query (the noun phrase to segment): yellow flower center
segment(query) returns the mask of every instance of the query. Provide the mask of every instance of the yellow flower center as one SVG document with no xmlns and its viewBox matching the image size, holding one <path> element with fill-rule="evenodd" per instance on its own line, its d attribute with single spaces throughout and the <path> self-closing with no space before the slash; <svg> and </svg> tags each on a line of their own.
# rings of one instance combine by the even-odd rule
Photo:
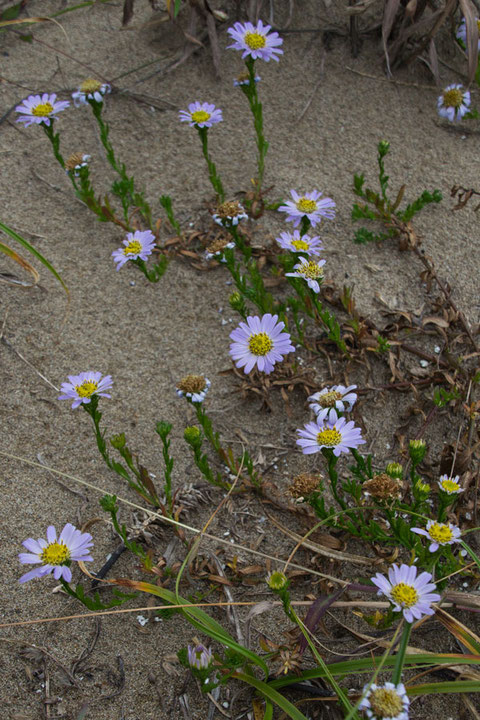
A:
<svg viewBox="0 0 480 720">
<path fill-rule="evenodd" d="M 319 264 L 312 260 L 307 263 L 302 265 L 303 266 L 299 269 L 299 273 L 305 277 L 311 279 L 316 279 L 323 276 L 323 271 L 322 267 L 318 265 Z"/>
<path fill-rule="evenodd" d="M 203 110 L 199 110 L 194 112 L 191 114 L 192 121 L 195 123 L 199 123 L 206 122 L 211 116 L 209 113 Z"/>
<path fill-rule="evenodd" d="M 142 245 L 140 241 L 136 240 L 131 240 L 128 244 L 123 251 L 125 255 L 135 255 L 140 253 L 142 249 Z"/>
<path fill-rule="evenodd" d="M 342 436 L 340 432 L 334 427 L 333 429 L 328 429 L 320 431 L 317 435 L 317 444 L 329 447 L 338 445 L 342 441 Z"/>
<path fill-rule="evenodd" d="M 377 688 L 370 694 L 369 699 L 370 705 L 375 717 L 379 719 L 384 718 L 393 718 L 400 714 L 403 708 L 402 699 L 394 689 L 381 688 Z"/>
<path fill-rule="evenodd" d="M 63 565 L 70 557 L 70 552 L 67 546 L 63 543 L 54 542 L 49 544 L 41 553 L 41 558 L 44 565 Z"/>
<path fill-rule="evenodd" d="M 98 81 L 92 78 L 88 78 L 82 82 L 80 86 L 80 90 L 84 93 L 89 94 L 96 92 L 100 90 L 102 84 Z"/>
<path fill-rule="evenodd" d="M 296 202 L 296 206 L 299 211 L 306 214 L 314 212 L 317 208 L 317 203 L 313 200 L 309 199 L 305 197 L 302 197 Z"/>
<path fill-rule="evenodd" d="M 265 356 L 273 347 L 273 342 L 266 332 L 262 332 L 255 334 L 251 335 L 248 342 L 249 349 L 251 353 L 257 356 Z"/>
<path fill-rule="evenodd" d="M 258 33 L 246 33 L 244 37 L 245 42 L 251 50 L 257 50 L 265 47 L 266 43 L 266 40 L 264 36 Z"/>
<path fill-rule="evenodd" d="M 419 596 L 416 590 L 413 586 L 401 582 L 394 586 L 391 591 L 391 596 L 397 604 L 403 607 L 409 608 L 413 606 L 418 602 Z"/>
<path fill-rule="evenodd" d="M 428 530 L 431 539 L 440 544 L 445 544 L 452 540 L 453 536 L 453 532 L 448 525 L 441 523 L 433 523 Z"/>
<path fill-rule="evenodd" d="M 336 391 L 330 391 L 320 396 L 318 401 L 321 406 L 325 408 L 328 407 L 335 407 L 337 401 L 342 399 L 342 394 Z"/>
<path fill-rule="evenodd" d="M 463 100 L 463 94 L 461 90 L 455 88 L 444 92 L 443 95 L 443 105 L 446 107 L 452 107 L 456 109 L 460 108 L 462 104 Z"/>
<path fill-rule="evenodd" d="M 480 33 L 480 19 L 477 19 L 477 25 L 479 33 Z"/>
<path fill-rule="evenodd" d="M 450 479 L 446 479 L 441 482 L 441 485 L 442 489 L 448 493 L 454 493 L 459 492 L 460 488 L 459 484 L 455 481 Z"/>
<path fill-rule="evenodd" d="M 293 239 L 292 244 L 296 249 L 296 250 L 300 250 L 307 251 L 309 248 L 309 244 L 306 242 L 302 240 L 294 240 Z"/>
<path fill-rule="evenodd" d="M 97 391 L 98 387 L 98 383 L 94 381 L 86 380 L 80 385 L 75 386 L 75 389 L 79 397 L 86 398 L 90 397 Z"/>
<path fill-rule="evenodd" d="M 32 114 L 39 117 L 45 117 L 50 115 L 54 109 L 51 103 L 46 103 L 42 103 L 35 106 L 32 110 Z"/>
</svg>

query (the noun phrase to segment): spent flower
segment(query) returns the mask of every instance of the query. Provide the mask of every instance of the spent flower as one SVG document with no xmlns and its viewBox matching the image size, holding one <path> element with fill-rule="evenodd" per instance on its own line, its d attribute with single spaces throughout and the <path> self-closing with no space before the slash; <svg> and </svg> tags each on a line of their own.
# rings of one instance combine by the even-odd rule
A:
<svg viewBox="0 0 480 720">
<path fill-rule="evenodd" d="M 278 208 L 278 211 L 287 213 L 286 222 L 292 222 L 295 228 L 299 225 L 302 218 L 306 217 L 314 228 L 324 218 L 333 219 L 335 216 L 335 203 L 331 198 L 327 197 L 321 199 L 322 193 L 316 190 L 314 190 L 301 196 L 292 188 L 291 193 L 293 200 L 289 200 L 283 205 Z"/>
<path fill-rule="evenodd" d="M 458 84 L 451 84 L 445 88 L 437 100 L 437 105 L 438 113 L 441 117 L 445 118 L 451 122 L 459 121 L 469 110 L 471 99 L 469 90 L 464 90 L 462 85 Z"/>
<path fill-rule="evenodd" d="M 278 316 L 268 313 L 261 316 L 248 316 L 245 322 L 240 322 L 239 326 L 229 335 L 233 341 L 230 345 L 230 354 L 238 368 L 243 368 L 247 375 L 256 366 L 259 371 L 269 374 L 273 371 L 275 363 L 282 361 L 285 355 L 296 350 L 290 341 L 290 334 L 283 331 L 285 324 L 278 321 Z"/>
<path fill-rule="evenodd" d="M 91 157 L 90 155 L 79 152 L 75 152 L 69 156 L 65 164 L 65 170 L 67 174 L 72 173 L 76 178 L 80 174 L 80 170 L 85 167 L 87 167 Z"/>
<path fill-rule="evenodd" d="M 460 478 L 457 474 L 453 479 L 446 474 L 441 476 L 438 482 L 438 485 L 441 491 L 442 491 L 449 495 L 457 495 L 465 491 L 461 487 L 459 482 Z"/>
<path fill-rule="evenodd" d="M 87 105 L 91 101 L 102 103 L 104 95 L 111 92 L 111 86 L 107 83 L 103 83 L 93 78 L 88 78 L 83 81 L 77 91 L 72 94 L 72 98 L 76 107 L 83 105 Z"/>
<path fill-rule="evenodd" d="M 206 260 L 210 260 L 215 257 L 219 258 L 224 262 L 223 256 L 225 249 L 232 249 L 235 247 L 235 243 L 232 241 L 228 241 L 224 238 L 220 237 L 214 240 L 206 249 L 205 258 Z"/>
<path fill-rule="evenodd" d="M 112 252 L 112 256 L 117 265 L 117 272 L 126 263 L 130 260 L 134 260 L 139 259 L 145 261 L 151 255 L 155 245 L 155 237 L 149 229 L 145 231 L 136 231 L 133 233 L 127 233 L 127 237 L 122 241 L 125 248 L 119 248 Z"/>
<path fill-rule="evenodd" d="M 296 442 L 302 449 L 303 454 L 312 454 L 318 452 L 323 448 L 332 449 L 334 454 L 337 458 L 343 452 L 347 452 L 352 448 L 356 448 L 365 442 L 361 434 L 361 429 L 355 426 L 353 421 L 347 422 L 343 417 L 337 418 L 336 412 L 334 415 L 330 414 L 329 418 L 324 420 L 318 420 L 306 424 L 303 429 L 296 430 L 299 436 Z"/>
<path fill-rule="evenodd" d="M 19 559 L 22 564 L 37 564 L 41 566 L 28 571 L 18 580 L 23 583 L 35 578 L 40 578 L 52 573 L 56 580 L 62 579 L 69 583 L 73 577 L 70 567 L 71 561 L 93 561 L 89 548 L 93 545 L 92 536 L 88 533 L 83 533 L 68 522 L 58 537 L 54 526 L 49 526 L 46 533 L 47 539 L 40 538 L 36 540 L 30 537 L 21 543 L 29 552 L 19 554 Z"/>
<path fill-rule="evenodd" d="M 202 403 L 206 396 L 211 384 L 210 380 L 202 375 L 189 374 L 179 381 L 176 386 L 176 392 L 179 397 L 185 397 L 193 403 Z"/>
<path fill-rule="evenodd" d="M 411 528 L 412 532 L 427 537 L 431 542 L 428 550 L 433 553 L 441 546 L 451 545 L 456 542 L 460 542 L 461 532 L 459 527 L 449 523 L 443 523 L 433 520 L 429 520 L 426 525 L 426 529 L 418 528 Z"/>
<path fill-rule="evenodd" d="M 351 411 L 357 399 L 357 394 L 353 392 L 358 386 L 354 385 L 346 387 L 342 385 L 335 385 L 330 388 L 326 387 L 312 395 L 308 397 L 310 407 L 316 415 L 318 420 L 323 420 L 331 415 L 333 420 L 332 411 L 342 412 L 347 412 Z"/>
<path fill-rule="evenodd" d="M 209 128 L 223 120 L 222 110 L 215 108 L 215 104 L 203 103 L 197 101 L 188 105 L 188 111 L 183 110 L 179 111 L 179 117 L 181 122 L 188 122 L 190 127 L 205 128 Z"/>
<path fill-rule="evenodd" d="M 234 42 L 226 48 L 242 51 L 242 60 L 250 56 L 253 60 L 260 59 L 268 62 L 272 59 L 278 61 L 280 57 L 276 57 L 284 52 L 279 48 L 283 43 L 283 39 L 279 36 L 277 32 L 270 32 L 272 26 L 264 25 L 260 19 L 256 26 L 249 22 L 243 23 L 237 22 L 226 31 Z"/>
<path fill-rule="evenodd" d="M 248 216 L 243 206 L 237 201 L 226 201 L 219 205 L 216 212 L 212 217 L 215 222 L 221 226 L 228 227 L 236 226 L 243 219 L 248 219 Z"/>
<path fill-rule="evenodd" d="M 276 241 L 281 248 L 296 253 L 305 253 L 309 256 L 318 256 L 323 248 L 323 246 L 319 236 L 311 237 L 305 234 L 301 236 L 299 231 L 295 230 L 293 233 L 283 232 L 276 239 Z"/>
<path fill-rule="evenodd" d="M 63 394 L 57 398 L 61 400 L 73 400 L 72 406 L 73 410 L 82 404 L 88 404 L 94 396 L 110 398 L 110 394 L 104 392 L 111 388 L 113 384 L 110 374 L 102 378 L 102 374 L 99 372 L 86 371 L 76 376 L 68 376 L 69 382 L 63 382 L 60 389 Z"/>
<path fill-rule="evenodd" d="M 405 687 L 402 683 L 396 685 L 390 682 L 380 686 L 373 683 L 370 686 L 366 685 L 363 690 L 364 695 L 359 705 L 359 709 L 364 710 L 367 716 L 371 720 L 408 720 L 409 715 L 408 710 L 410 702 Z"/>
<path fill-rule="evenodd" d="M 236 79 L 234 79 L 233 84 L 236 87 L 246 86 L 250 85 L 250 76 L 248 72 L 243 72 L 238 75 Z M 255 75 L 254 81 L 256 85 L 261 79 L 259 75 Z"/>
<path fill-rule="evenodd" d="M 42 95 L 31 95 L 15 108 L 16 112 L 20 114 L 16 121 L 24 124 L 26 128 L 32 124 L 42 124 L 49 126 L 54 119 L 57 113 L 62 111 L 69 107 L 70 103 L 67 101 L 56 101 L 56 94 L 51 94 L 45 93 Z"/>
<path fill-rule="evenodd" d="M 320 260 L 306 259 L 305 257 L 301 256 L 298 263 L 293 268 L 295 272 L 285 273 L 285 276 L 296 277 L 302 278 L 306 281 L 309 288 L 311 288 L 316 293 L 320 293 L 320 286 L 323 281 L 323 265 L 327 262 L 324 260 Z"/>
<path fill-rule="evenodd" d="M 388 569 L 388 577 L 379 573 L 370 579 L 379 589 L 377 594 L 386 596 L 392 604 L 394 612 L 402 612 L 406 621 L 412 623 L 425 615 L 433 615 L 435 611 L 431 606 L 433 602 L 440 600 L 440 595 L 431 591 L 436 589 L 436 584 L 429 582 L 433 579 L 431 573 L 423 572 L 417 577 L 417 569 L 415 565 L 410 566 L 403 564 L 399 567 L 395 563 Z"/>
</svg>

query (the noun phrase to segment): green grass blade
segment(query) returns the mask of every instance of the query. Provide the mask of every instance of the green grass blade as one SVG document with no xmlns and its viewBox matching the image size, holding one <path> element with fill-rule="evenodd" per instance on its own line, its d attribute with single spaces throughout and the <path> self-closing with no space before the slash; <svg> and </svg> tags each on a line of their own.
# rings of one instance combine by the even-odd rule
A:
<svg viewBox="0 0 480 720">
<path fill-rule="evenodd" d="M 60 283 L 69 297 L 69 292 L 68 288 L 58 273 L 48 260 L 40 253 L 26 240 L 11 228 L 0 221 L 0 229 L 12 238 L 18 242 L 41 262 L 54 276 Z"/>
<path fill-rule="evenodd" d="M 274 689 L 271 684 L 265 683 L 252 676 L 237 672 L 233 677 L 241 680 L 257 689 L 264 697 L 282 709 L 293 720 L 307 720 L 307 718 L 288 700 Z"/>
</svg>

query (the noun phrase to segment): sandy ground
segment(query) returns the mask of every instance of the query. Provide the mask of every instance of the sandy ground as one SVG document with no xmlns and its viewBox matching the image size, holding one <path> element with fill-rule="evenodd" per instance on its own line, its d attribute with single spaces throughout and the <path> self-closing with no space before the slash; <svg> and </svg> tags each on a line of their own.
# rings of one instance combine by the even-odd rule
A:
<svg viewBox="0 0 480 720">
<path fill-rule="evenodd" d="M 160 418 L 173 422 L 174 483 L 201 482 L 182 441 L 183 429 L 192 419 L 186 404 L 175 397 L 174 383 L 188 372 L 205 373 L 213 381 L 207 404 L 212 418 L 227 439 L 238 443 L 238 429 L 248 439 L 250 453 L 268 468 L 268 479 L 280 488 L 300 470 L 313 467 L 295 449 L 295 429 L 308 419 L 302 394 L 294 395 L 290 418 L 276 394 L 272 414 L 260 413 L 257 402 L 242 402 L 235 377 L 217 373 L 229 368 L 228 336 L 237 321 L 228 305 L 229 279 L 223 268 L 207 273 L 174 259 L 158 286 L 149 284 L 131 267 L 116 273 L 110 255 L 123 239 L 113 226 L 99 224 L 74 197 L 39 127 L 19 128 L 12 113 L 0 126 L 2 220 L 31 241 L 61 273 L 71 292 L 70 307 L 57 283 L 42 268 L 40 285 L 30 291 L 7 284 L 0 285 L 2 333 L 11 345 L 0 345 L 2 367 L 1 450 L 18 458 L 2 458 L 1 489 L 4 510 L 1 525 L 2 604 L 0 617 L 3 623 L 81 613 L 81 606 L 53 592 L 54 580 L 20 586 L 17 556 L 24 538 L 43 535 L 47 525 L 102 519 L 93 526 L 96 569 L 118 543 L 102 516 L 97 500 L 106 490 L 136 502 L 136 498 L 100 461 L 86 414 L 58 401 L 56 389 L 70 374 L 93 368 L 114 377 L 112 399 L 101 404 L 108 433 L 124 431 L 145 465 L 161 479 L 160 444 L 153 428 Z M 478 179 L 475 151 L 478 141 L 478 123 L 453 128 L 439 122 L 435 109 L 438 92 L 426 70 L 419 64 L 397 74 L 398 84 L 384 81 L 377 38 L 366 38 L 359 58 L 352 59 L 346 39 L 334 36 L 326 53 L 317 33 L 286 33 L 283 60 L 259 67 L 266 133 L 271 145 L 267 160 L 266 185 L 274 184 L 273 197 L 286 197 L 290 188 L 322 190 L 337 202 L 338 217 L 322 226 L 328 281 L 353 285 L 358 308 L 375 319 L 380 309 L 375 291 L 393 308 L 411 311 L 421 308 L 426 292 L 418 279 L 420 268 L 411 255 L 391 248 L 353 245 L 351 175 L 360 170 L 375 178 L 376 144 L 383 138 L 392 142 L 388 168 L 394 187 L 406 182 L 409 199 L 425 189 L 440 188 L 446 201 L 423 212 L 417 224 L 425 248 L 453 289 L 455 299 L 472 324 L 478 323 L 478 221 L 471 208 L 453 215 L 448 191 L 454 182 L 473 188 Z M 65 100 L 87 74 L 112 79 L 153 59 L 158 62 L 117 81 L 116 86 L 149 95 L 157 108 L 117 94 L 108 97 L 105 110 L 115 148 L 162 217 L 157 197 L 168 192 L 183 229 L 208 227 L 206 203 L 212 195 L 195 131 L 179 123 L 177 112 L 195 99 L 207 100 L 224 109 L 224 122 L 210 132 L 211 150 L 229 193 L 248 188 L 255 171 L 254 135 L 246 101 L 231 80 L 243 68 L 239 55 L 225 49 L 227 23 L 219 27 L 223 80 L 214 77 L 209 49 L 201 50 L 173 73 L 163 69 L 182 52 L 183 40 L 167 23 L 144 26 L 152 17 L 148 4 L 138 2 L 131 27 L 122 30 L 120 4 L 97 5 L 60 17 L 64 32 L 52 23 L 34 27 L 35 43 L 23 43 L 12 33 L 1 35 L 1 115 L 31 93 L 56 91 Z M 25 643 L 41 645 L 67 669 L 89 644 L 95 629 L 93 619 L 2 629 L 0 659 L 2 716 L 12 720 L 61 717 L 75 719 L 84 703 L 92 700 L 86 718 L 136 720 L 206 718 L 208 709 L 193 680 L 170 657 L 195 634 L 178 619 L 152 621 L 141 629 L 135 613 L 102 619 L 98 641 L 76 676 L 77 687 L 72 688 L 54 659 L 36 665 L 20 654 Z M 221 513 L 214 530 L 219 536 L 236 528 L 240 541 L 251 544 L 263 535 L 263 551 L 286 558 L 293 545 L 265 523 L 264 509 L 253 501 L 240 526 L 243 497 Z M 111 178 L 89 110 L 71 108 L 59 118 L 64 154 L 78 150 L 92 154 L 92 175 L 99 192 Z M 360 407 L 367 438 L 381 458 L 397 459 L 394 434 L 407 399 L 397 397 L 384 402 L 366 395 Z M 346 16 L 313 2 L 297 3 L 290 28 L 324 27 L 327 22 L 347 28 Z M 272 212 L 251 228 L 259 244 L 269 241 L 284 225 Z M 313 361 L 318 384 L 344 381 L 343 369 L 332 379 L 324 359 Z M 357 578 L 361 570 L 319 559 L 317 569 Z M 454 440 L 456 429 L 444 422 L 429 440 L 440 450 L 443 442 Z M 60 3 L 34 0 L 27 5 L 32 17 L 58 11 Z M 446 35 L 441 48 L 445 60 L 462 70 L 461 55 Z M 174 536 L 167 527 L 152 542 L 158 559 Z M 132 559 L 121 558 L 116 575 L 143 576 Z M 411 708 L 414 719 L 432 717 L 432 704 L 418 699 Z M 254 626 L 275 635 L 277 616 L 255 618 Z M 39 454 L 48 465 L 73 477 L 60 478 L 19 458 L 37 463 Z M 187 520 L 198 527 L 208 515 L 209 506 L 200 506 Z M 462 718 L 463 704 L 451 699 L 448 714 Z M 183 715 L 176 698 L 186 692 L 191 714 Z M 1 255 L 0 271 L 18 274 L 18 269 Z M 235 701 L 235 717 L 249 704 L 245 694 Z M 266 598 L 265 593 L 242 588 L 242 598 Z M 347 380 L 362 384 L 362 371 L 352 368 Z M 316 587 L 307 581 L 297 589 L 299 598 Z M 121 519 L 133 525 L 135 516 L 124 506 Z M 459 77 L 442 66 L 444 84 Z M 125 684 L 118 689 L 119 661 L 124 666 Z M 285 8 L 278 2 L 277 23 L 281 28 Z M 222 690 L 221 702 L 231 702 L 233 690 Z M 72 478 L 88 481 L 98 489 L 85 488 Z M 457 650 L 444 635 L 444 650 Z M 244 564 L 257 562 L 240 550 Z M 215 506 L 223 494 L 213 490 Z M 146 596 L 133 602 L 146 606 Z"/>
</svg>

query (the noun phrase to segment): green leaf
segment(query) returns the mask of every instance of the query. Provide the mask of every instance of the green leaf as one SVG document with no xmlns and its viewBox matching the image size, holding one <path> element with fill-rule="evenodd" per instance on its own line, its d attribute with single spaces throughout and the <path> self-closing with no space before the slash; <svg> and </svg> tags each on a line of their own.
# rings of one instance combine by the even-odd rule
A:
<svg viewBox="0 0 480 720">
<path fill-rule="evenodd" d="M 254 687 L 266 698 L 277 705 L 279 707 L 294 720 L 307 720 L 305 715 L 298 710 L 292 703 L 274 689 L 271 684 L 265 683 L 252 676 L 237 672 L 234 676 L 236 678 L 244 681 Z"/>
</svg>

